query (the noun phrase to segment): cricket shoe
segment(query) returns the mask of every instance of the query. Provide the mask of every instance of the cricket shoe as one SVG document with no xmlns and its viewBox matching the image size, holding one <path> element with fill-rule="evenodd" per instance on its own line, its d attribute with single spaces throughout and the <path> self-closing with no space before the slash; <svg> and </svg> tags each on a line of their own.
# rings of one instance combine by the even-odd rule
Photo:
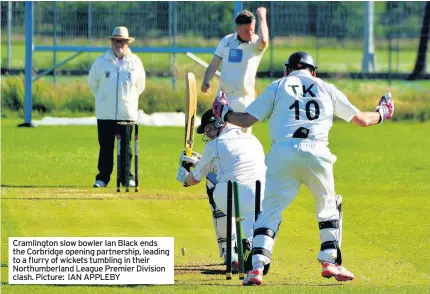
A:
<svg viewBox="0 0 430 294">
<path fill-rule="evenodd" d="M 257 269 L 255 269 L 248 272 L 246 277 L 245 278 L 242 283 L 242 285 L 246 286 L 255 285 L 262 285 L 263 283 L 263 270 L 259 268 Z"/>
<path fill-rule="evenodd" d="M 108 186 L 104 183 L 104 182 L 100 180 L 96 180 L 96 181 L 93 185 L 94 188 L 99 188 Z"/>
<path fill-rule="evenodd" d="M 338 281 L 347 281 L 355 279 L 355 277 L 353 273 L 349 271 L 345 268 L 337 264 L 335 264 L 327 262 L 323 262 L 322 265 L 323 268 L 321 274 L 323 277 L 328 278 L 334 277 Z"/>
</svg>

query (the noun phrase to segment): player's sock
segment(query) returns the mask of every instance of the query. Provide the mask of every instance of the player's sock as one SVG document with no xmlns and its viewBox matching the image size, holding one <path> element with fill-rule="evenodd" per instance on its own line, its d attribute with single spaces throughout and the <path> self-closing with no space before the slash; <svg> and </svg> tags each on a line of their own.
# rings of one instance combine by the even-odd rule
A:
<svg viewBox="0 0 430 294">
<path fill-rule="evenodd" d="M 259 269 L 263 270 L 264 268 L 264 263 L 262 261 L 258 261 L 254 263 L 253 266 L 253 270 L 258 269 Z"/>
</svg>

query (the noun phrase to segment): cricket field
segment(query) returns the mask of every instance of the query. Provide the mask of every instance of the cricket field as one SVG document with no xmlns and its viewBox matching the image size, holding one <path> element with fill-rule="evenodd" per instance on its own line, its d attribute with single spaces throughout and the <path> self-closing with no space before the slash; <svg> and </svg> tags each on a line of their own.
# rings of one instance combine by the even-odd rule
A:
<svg viewBox="0 0 430 294">
<path fill-rule="evenodd" d="M 203 183 L 192 188 L 184 188 L 175 179 L 180 153 L 183 148 L 183 128 L 171 127 L 140 127 L 139 192 L 119 193 L 115 191 L 115 170 L 108 188 L 100 189 L 91 188 L 97 171 L 98 144 L 96 126 L 42 126 L 35 128 L 17 128 L 20 120 L 7 118 L 1 121 L 1 283 L 2 293 L 250 293 L 428 293 L 430 281 L 430 212 L 430 122 L 389 122 L 367 129 L 336 121 L 330 133 L 330 149 L 338 158 L 334 168 L 337 193 L 343 196 L 344 227 L 342 244 L 344 265 L 356 275 L 356 280 L 343 283 L 320 277 L 320 266 L 316 260 L 320 244 L 313 200 L 308 191 L 303 186 L 294 202 L 285 212 L 275 246 L 271 271 L 264 279 L 265 285 L 260 287 L 241 287 L 236 274 L 231 281 L 225 281 L 223 261 L 219 258 L 210 209 Z M 8 237 L 26 237 L 175 237 L 175 284 L 159 286 L 134 285 L 130 286 L 106 286 L 8 285 Z M 266 152 L 270 149 L 268 123 L 259 123 L 254 128 L 254 133 L 262 142 Z M 204 146 L 197 134 L 195 150 L 201 152 Z M 186 255 L 181 254 L 181 248 L 186 248 Z"/>
</svg>

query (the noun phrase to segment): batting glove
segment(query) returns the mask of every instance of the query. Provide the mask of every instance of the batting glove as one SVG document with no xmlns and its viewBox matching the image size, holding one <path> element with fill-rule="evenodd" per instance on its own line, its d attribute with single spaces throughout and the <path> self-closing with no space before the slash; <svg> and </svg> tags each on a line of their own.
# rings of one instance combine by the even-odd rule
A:
<svg viewBox="0 0 430 294">
<path fill-rule="evenodd" d="M 391 93 L 387 92 L 384 96 L 382 96 L 375 111 L 379 112 L 381 118 L 379 123 L 381 123 L 385 120 L 389 120 L 392 116 L 394 112 L 394 102 L 392 99 Z"/>
<path fill-rule="evenodd" d="M 182 151 L 180 157 L 180 163 L 182 164 L 183 162 L 188 163 L 191 167 L 195 167 L 197 165 L 201 158 L 201 155 L 198 153 L 193 151 L 192 154 L 192 156 L 187 156 L 185 153 L 185 151 Z"/>
<path fill-rule="evenodd" d="M 181 165 L 180 165 L 177 172 L 176 179 L 178 181 L 183 184 L 184 187 L 188 187 L 187 182 L 187 180 L 189 173 L 186 169 L 186 168 Z"/>
<path fill-rule="evenodd" d="M 229 104 L 229 102 L 227 98 L 224 93 L 220 91 L 218 95 L 216 97 L 213 103 L 212 108 L 213 112 L 215 116 L 216 117 L 221 119 L 221 122 L 226 122 L 226 116 L 228 113 L 233 111 L 233 110 Z"/>
</svg>

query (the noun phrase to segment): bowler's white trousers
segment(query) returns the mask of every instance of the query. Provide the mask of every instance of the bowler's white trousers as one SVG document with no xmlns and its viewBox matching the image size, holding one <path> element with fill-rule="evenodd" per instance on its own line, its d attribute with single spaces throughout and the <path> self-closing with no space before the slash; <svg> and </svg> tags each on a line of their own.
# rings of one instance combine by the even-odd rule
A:
<svg viewBox="0 0 430 294">
<path fill-rule="evenodd" d="M 255 99 L 255 98 L 251 96 L 245 97 L 236 96 L 229 94 L 231 95 L 226 94 L 227 98 L 232 109 L 236 112 L 244 112 L 247 106 L 252 103 Z M 252 127 L 248 127 L 250 128 L 241 128 L 244 133 L 247 133 L 252 134 Z"/>
<path fill-rule="evenodd" d="M 262 210 L 253 228 L 266 228 L 271 230 L 276 234 L 282 219 L 282 213 L 295 198 L 302 183 L 308 187 L 316 203 L 316 217 L 319 222 L 331 220 L 340 220 L 340 215 L 337 207 L 333 173 L 333 165 L 337 158 L 332 154 L 324 141 L 319 142 L 306 139 L 287 139 L 272 143 L 272 147 L 266 157 L 266 177 L 265 196 L 262 202 Z M 270 256 L 259 254 L 253 254 L 253 265 L 257 262 L 269 263 L 275 240 L 263 234 L 254 237 L 253 246 L 266 249 Z M 341 244 L 341 226 L 336 229 L 326 229 L 320 230 L 320 238 L 322 242 L 337 240 Z M 318 254 L 318 260 L 333 262 L 337 256 L 337 251 L 333 249 L 325 249 Z"/>
</svg>

